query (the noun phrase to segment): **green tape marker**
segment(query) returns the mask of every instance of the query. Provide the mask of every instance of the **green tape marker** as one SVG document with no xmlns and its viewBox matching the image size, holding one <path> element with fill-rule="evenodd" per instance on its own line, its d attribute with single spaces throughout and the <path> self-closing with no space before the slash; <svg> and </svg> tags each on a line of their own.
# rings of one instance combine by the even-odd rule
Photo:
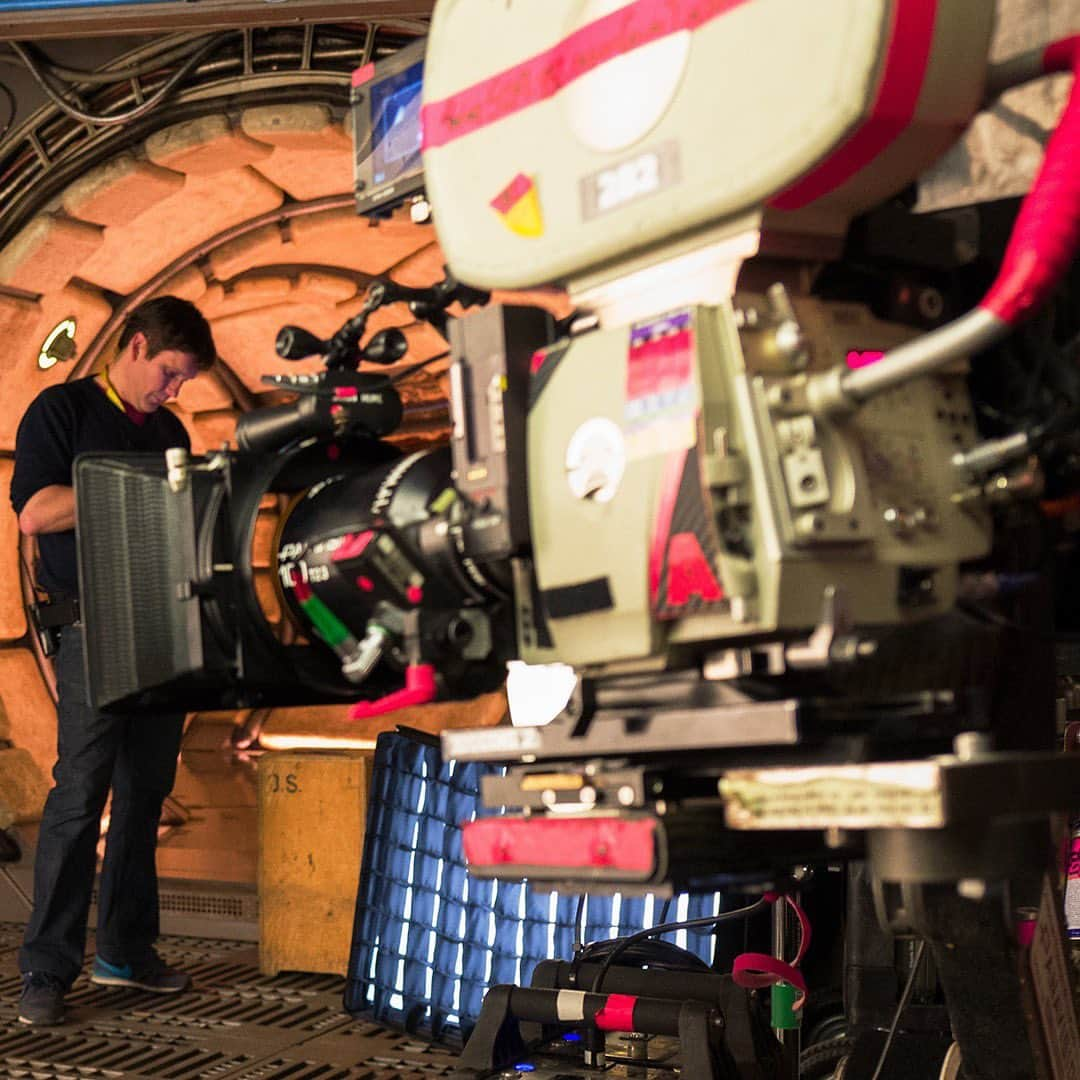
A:
<svg viewBox="0 0 1080 1080">
<path fill-rule="evenodd" d="M 348 629 L 321 600 L 312 595 L 308 600 L 302 602 L 301 607 L 312 623 L 315 629 L 331 647 L 337 647 L 351 635 Z"/>
<path fill-rule="evenodd" d="M 786 982 L 781 981 L 773 985 L 771 993 L 771 1027 L 780 1030 L 797 1030 L 801 1025 L 800 1014 L 795 1011 L 792 1006 L 799 995 L 799 989 Z"/>
</svg>

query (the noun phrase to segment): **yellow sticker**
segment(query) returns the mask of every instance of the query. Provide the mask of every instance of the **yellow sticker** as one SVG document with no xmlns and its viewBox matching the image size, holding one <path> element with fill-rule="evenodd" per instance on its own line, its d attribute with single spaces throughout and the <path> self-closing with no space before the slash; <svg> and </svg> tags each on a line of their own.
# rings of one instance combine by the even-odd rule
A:
<svg viewBox="0 0 1080 1080">
<path fill-rule="evenodd" d="M 520 236 L 534 238 L 542 236 L 544 232 L 544 222 L 537 187 L 534 179 L 519 172 L 502 191 L 491 200 L 490 204 L 512 231 Z"/>
<path fill-rule="evenodd" d="M 442 513 L 447 510 L 457 499 L 457 493 L 452 487 L 448 487 L 441 492 L 432 502 L 429 507 L 430 512 L 437 514 Z"/>
</svg>

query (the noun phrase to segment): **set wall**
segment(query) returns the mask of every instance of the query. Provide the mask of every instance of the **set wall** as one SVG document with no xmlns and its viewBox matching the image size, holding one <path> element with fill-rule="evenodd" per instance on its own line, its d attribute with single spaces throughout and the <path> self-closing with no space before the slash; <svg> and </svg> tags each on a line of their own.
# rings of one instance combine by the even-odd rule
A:
<svg viewBox="0 0 1080 1080">
<path fill-rule="evenodd" d="M 1043 147 L 1062 110 L 1072 82 L 1072 76 L 1060 75 L 1006 93 L 975 121 L 957 145 L 920 183 L 920 208 L 929 209 L 1022 195 L 1028 190 L 1042 158 Z M 1000 60 L 1080 32 L 1080 0 L 998 0 L 998 22 L 993 43 L 992 60 Z"/>
</svg>

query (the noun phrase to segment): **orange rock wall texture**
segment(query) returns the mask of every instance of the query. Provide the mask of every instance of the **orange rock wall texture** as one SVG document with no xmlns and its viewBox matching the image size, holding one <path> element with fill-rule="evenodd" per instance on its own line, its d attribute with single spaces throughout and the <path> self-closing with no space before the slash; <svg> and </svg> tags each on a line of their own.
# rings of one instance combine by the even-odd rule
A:
<svg viewBox="0 0 1080 1080">
<path fill-rule="evenodd" d="M 79 360 L 110 320 L 117 297 L 171 292 L 194 301 L 212 323 L 220 358 L 219 370 L 190 382 L 172 407 L 188 428 L 196 453 L 232 443 L 238 410 L 267 390 L 262 375 L 317 371 L 318 358 L 290 364 L 277 358 L 272 346 L 279 327 L 292 322 L 327 337 L 360 308 L 368 282 L 385 273 L 414 286 L 439 279 L 444 262 L 431 227 L 414 225 L 403 212 L 377 223 L 356 217 L 348 198 L 352 184 L 351 140 L 325 107 L 311 104 L 252 107 L 233 117 L 212 116 L 167 127 L 75 180 L 0 251 L 0 331 L 6 344 L 0 359 L 0 718 L 0 738 L 10 739 L 40 776 L 20 781 L 18 802 L 44 785 L 55 756 L 55 721 L 50 694 L 28 640 L 20 577 L 18 528 L 7 497 L 18 423 L 29 402 L 45 387 L 90 370 Z M 399 369 L 443 352 L 447 344 L 400 303 L 377 313 L 368 331 L 400 325 L 410 345 Z M 271 624 L 282 617 L 271 579 L 271 542 L 277 510 L 269 504 L 259 516 L 254 546 L 257 592 Z M 38 363 L 42 343 L 54 326 L 66 318 L 76 320 L 76 358 L 44 369 Z M 401 388 L 409 406 L 444 402 L 446 361 L 440 361 Z M 300 202 L 337 196 L 337 206 L 285 219 L 280 213 Z M 431 431 L 409 430 L 414 443 L 445 439 L 446 416 L 436 409 Z M 116 330 L 92 366 L 95 371 L 113 354 Z M 566 314 L 566 299 L 556 298 L 554 308 Z"/>
<path fill-rule="evenodd" d="M 920 183 L 920 209 L 931 209 L 1021 195 L 1027 192 L 1041 162 L 1044 146 L 1064 107 L 1072 80 L 1069 75 L 1060 75 L 1011 90 L 980 114 L 955 146 Z M 1031 50 L 1080 31 L 1080 0 L 999 0 L 991 56 L 995 62 Z"/>
</svg>

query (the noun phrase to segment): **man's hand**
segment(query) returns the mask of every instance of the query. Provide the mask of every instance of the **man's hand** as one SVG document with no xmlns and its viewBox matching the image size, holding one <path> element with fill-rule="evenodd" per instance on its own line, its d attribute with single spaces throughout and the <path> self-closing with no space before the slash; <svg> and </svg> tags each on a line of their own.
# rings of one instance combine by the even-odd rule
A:
<svg viewBox="0 0 1080 1080">
<path fill-rule="evenodd" d="M 19 530 L 27 536 L 67 531 L 75 528 L 75 496 L 73 487 L 64 485 L 50 485 L 39 490 L 27 501 L 18 517 Z"/>
</svg>

